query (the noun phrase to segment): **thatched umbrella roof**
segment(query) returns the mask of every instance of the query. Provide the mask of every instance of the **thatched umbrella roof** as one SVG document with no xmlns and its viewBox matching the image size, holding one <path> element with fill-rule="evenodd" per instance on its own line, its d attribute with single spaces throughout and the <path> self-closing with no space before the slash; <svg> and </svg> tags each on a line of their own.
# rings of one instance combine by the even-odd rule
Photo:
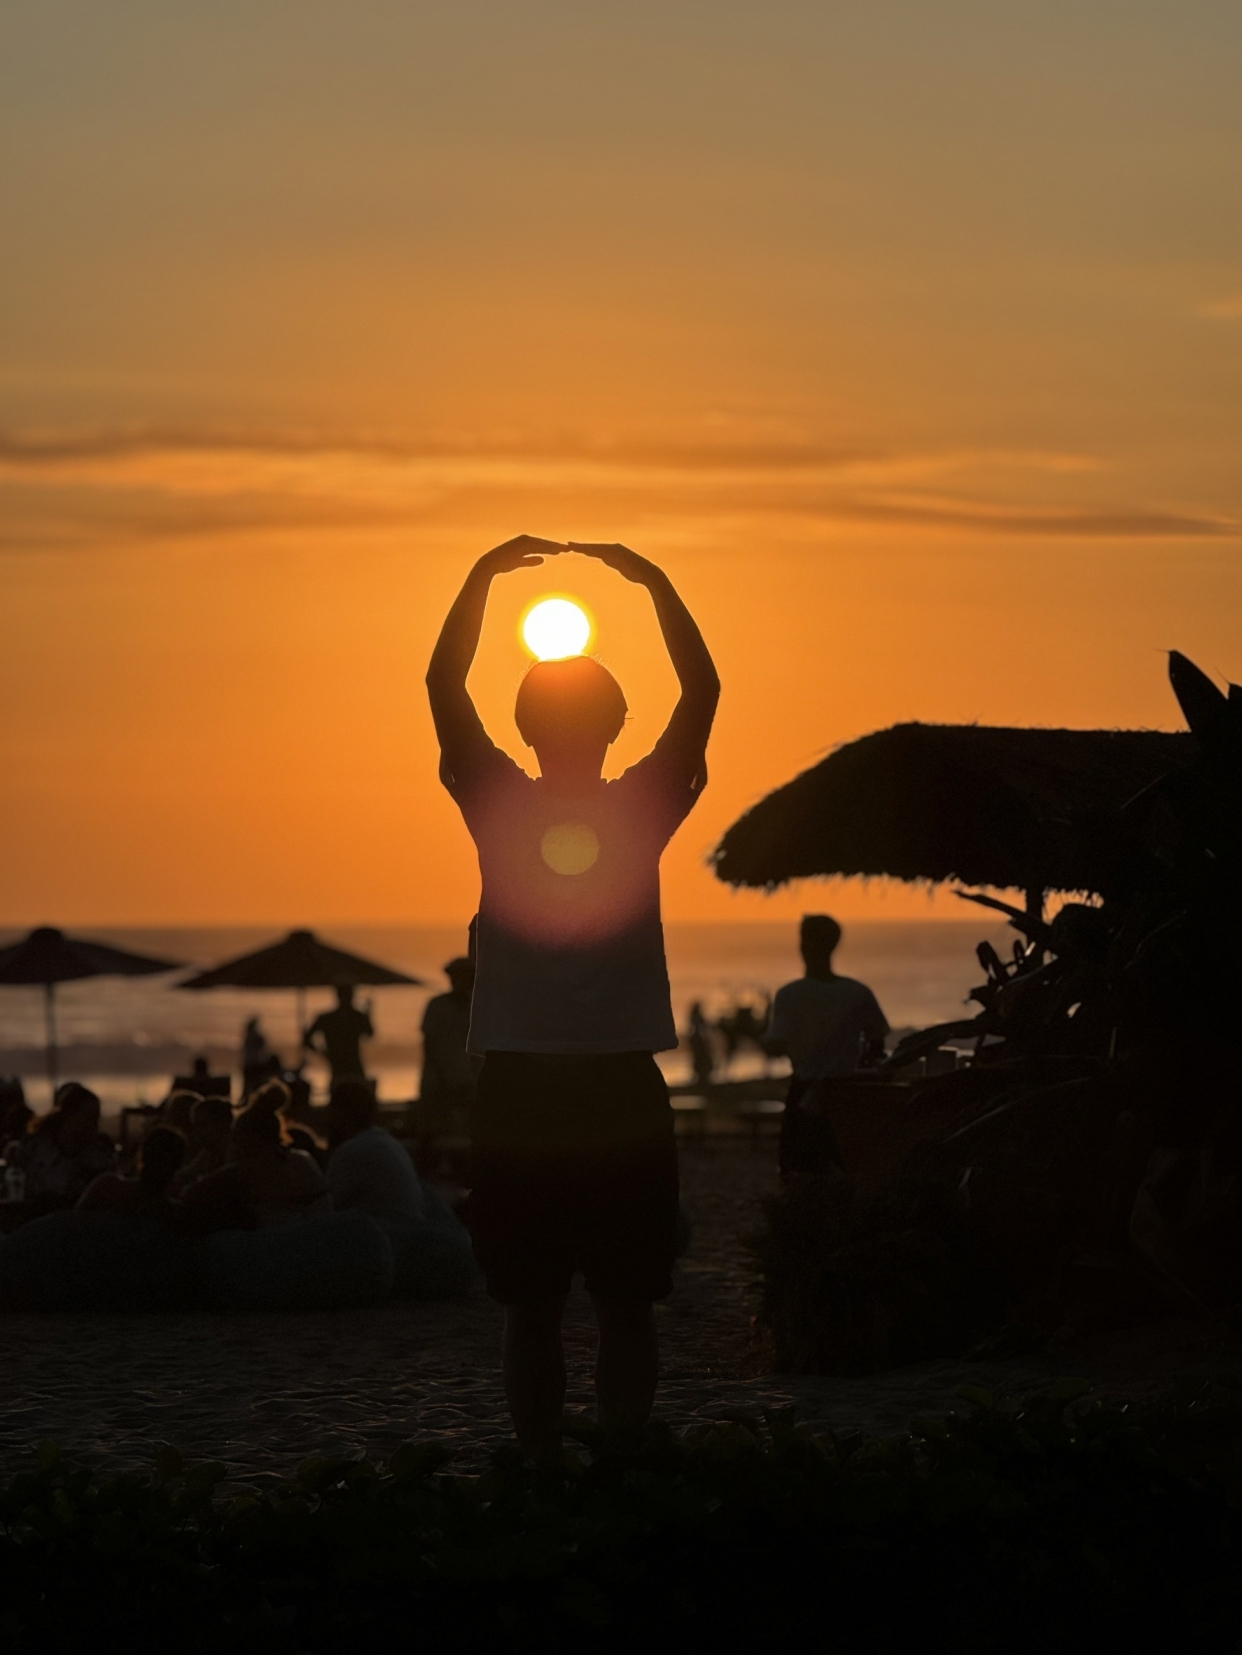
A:
<svg viewBox="0 0 1242 1655">
<path fill-rule="evenodd" d="M 947 881 L 1027 890 L 1096 891 L 1107 889 L 1112 874 L 1110 818 L 1121 805 L 1163 774 L 1189 761 L 1195 737 L 1163 732 L 1008 728 L 908 723 L 850 742 L 762 800 L 731 826 L 712 855 L 717 876 L 731 884 L 772 888 L 793 879 L 816 876 L 889 876 L 908 881 Z"/>
</svg>

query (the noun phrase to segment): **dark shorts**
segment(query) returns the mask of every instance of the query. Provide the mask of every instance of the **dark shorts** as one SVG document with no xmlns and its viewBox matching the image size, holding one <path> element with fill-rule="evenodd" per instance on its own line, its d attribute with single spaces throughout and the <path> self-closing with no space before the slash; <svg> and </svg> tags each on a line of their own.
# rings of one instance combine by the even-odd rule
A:
<svg viewBox="0 0 1242 1655">
<path fill-rule="evenodd" d="M 475 1254 L 492 1297 L 507 1305 L 563 1295 L 579 1270 L 589 1293 L 627 1301 L 661 1300 L 671 1292 L 678 1209 L 678 1176 L 672 1112 L 662 1074 L 650 1053 L 633 1053 L 551 1058 L 527 1053 L 491 1052 L 483 1064 L 471 1117 L 472 1188 L 468 1209 Z"/>
</svg>

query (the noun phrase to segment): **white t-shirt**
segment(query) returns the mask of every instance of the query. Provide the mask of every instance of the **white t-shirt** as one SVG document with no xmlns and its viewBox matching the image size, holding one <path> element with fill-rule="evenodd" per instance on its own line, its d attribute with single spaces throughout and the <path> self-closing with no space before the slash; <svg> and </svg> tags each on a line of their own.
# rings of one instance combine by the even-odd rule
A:
<svg viewBox="0 0 1242 1655">
<path fill-rule="evenodd" d="M 776 994 L 767 1032 L 768 1039 L 783 1041 L 796 1076 L 806 1079 L 818 1079 L 850 1072 L 857 1067 L 860 1051 L 860 1037 L 879 1041 L 888 1031 L 888 1024 L 872 991 L 862 982 L 835 975 L 829 979 L 805 977 L 783 986 Z"/>
<path fill-rule="evenodd" d="M 329 1158 L 327 1176 L 334 1207 L 338 1210 L 356 1208 L 383 1222 L 400 1223 L 421 1222 L 426 1214 L 423 1188 L 408 1152 L 389 1132 L 378 1126 L 372 1126 L 345 1140 L 334 1149 Z"/>
<path fill-rule="evenodd" d="M 672 1049 L 678 1044 L 670 1000 L 660 909 L 659 863 L 664 847 L 697 800 L 704 776 L 690 777 L 667 734 L 648 757 L 611 782 L 601 780 L 584 793 L 560 797 L 489 742 L 473 749 L 466 766 L 443 776 L 477 845 L 482 881 L 469 1046 L 472 1052 L 513 1051 L 553 1054 L 591 1054 Z"/>
</svg>

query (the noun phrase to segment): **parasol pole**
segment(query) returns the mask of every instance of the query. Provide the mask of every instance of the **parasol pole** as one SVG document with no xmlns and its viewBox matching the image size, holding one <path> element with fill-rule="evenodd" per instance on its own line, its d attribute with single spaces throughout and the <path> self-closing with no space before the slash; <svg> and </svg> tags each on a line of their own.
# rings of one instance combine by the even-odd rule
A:
<svg viewBox="0 0 1242 1655">
<path fill-rule="evenodd" d="M 51 1094 L 54 1101 L 57 1084 L 57 1037 L 54 1000 L 55 986 L 54 982 L 48 981 L 44 983 L 45 1005 L 46 1051 L 47 1072 Z"/>
<path fill-rule="evenodd" d="M 300 983 L 296 988 L 296 1018 L 297 1022 L 296 1039 L 296 1048 L 293 1066 L 294 1070 L 299 1070 L 302 1064 L 304 1048 L 302 1042 L 306 1024 L 306 987 Z"/>
</svg>

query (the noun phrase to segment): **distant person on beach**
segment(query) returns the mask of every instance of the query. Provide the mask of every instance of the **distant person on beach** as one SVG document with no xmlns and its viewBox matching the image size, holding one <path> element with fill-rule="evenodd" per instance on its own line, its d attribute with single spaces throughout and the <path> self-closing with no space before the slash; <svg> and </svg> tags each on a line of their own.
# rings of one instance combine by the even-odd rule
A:
<svg viewBox="0 0 1242 1655">
<path fill-rule="evenodd" d="M 713 1044 L 713 1025 L 706 1015 L 700 1001 L 694 1001 L 690 1008 L 686 1038 L 688 1043 L 695 1083 L 704 1090 L 710 1086 L 715 1068 L 715 1056 Z"/>
<path fill-rule="evenodd" d="M 32 1120 L 27 1133 L 14 1148 L 11 1160 L 24 1172 L 24 1200 L 35 1213 L 73 1206 L 89 1184 L 102 1173 L 114 1171 L 116 1162 L 115 1145 L 100 1129 L 101 1108 L 99 1096 L 78 1082 L 65 1082 L 56 1089 L 52 1108 L 46 1115 Z"/>
<path fill-rule="evenodd" d="M 79 1211 L 104 1211 L 126 1216 L 140 1216 L 175 1225 L 180 1209 L 172 1197 L 174 1183 L 185 1159 L 187 1148 L 185 1137 L 171 1126 L 156 1126 L 148 1132 L 139 1150 L 136 1176 L 126 1177 L 112 1171 L 100 1175 L 86 1189 L 76 1204 Z"/>
<path fill-rule="evenodd" d="M 474 1099 L 480 1060 L 469 1053 L 468 1043 L 475 964 L 471 958 L 464 956 L 450 960 L 443 968 L 451 989 L 428 1000 L 422 1021 L 423 1058 L 418 1101 L 418 1138 L 432 1140 L 448 1135 L 464 1136 L 468 1129 L 468 1115 Z"/>
<path fill-rule="evenodd" d="M 780 1166 L 782 1177 L 798 1172 L 824 1171 L 839 1160 L 831 1128 L 815 1096 L 818 1083 L 855 1071 L 863 1061 L 874 1061 L 882 1054 L 889 1025 L 871 989 L 859 981 L 836 974 L 832 960 L 842 935 L 841 926 L 829 915 L 803 915 L 800 928 L 800 947 L 805 966 L 804 976 L 780 988 L 775 996 L 764 1044 L 770 1055 L 787 1055 L 791 1061 L 792 1075 L 781 1125 Z"/>
<path fill-rule="evenodd" d="M 241 1055 L 241 1063 L 243 1078 L 243 1101 L 270 1077 L 273 1063 L 279 1063 L 263 1031 L 259 1018 L 255 1016 L 246 1020 L 243 1033 Z"/>
<path fill-rule="evenodd" d="M 361 1041 L 374 1035 L 370 1013 L 354 1005 L 354 989 L 350 984 L 337 987 L 337 1007 L 319 1015 L 303 1033 L 302 1045 L 306 1049 L 328 1059 L 333 1084 L 348 1079 L 364 1079 L 364 1072 L 361 1054 Z M 322 1044 L 316 1045 L 316 1036 Z"/>
<path fill-rule="evenodd" d="M 565 1378 L 560 1324 L 572 1276 L 581 1270 L 600 1327 L 595 1388 L 601 1420 L 641 1424 L 649 1415 L 658 1378 L 654 1301 L 669 1295 L 677 1232 L 678 1173 L 669 1094 L 653 1054 L 676 1046 L 660 915 L 659 865 L 664 846 L 693 807 L 706 781 L 705 751 L 719 694 L 718 676 L 696 624 L 663 571 L 622 545 L 561 544 L 522 535 L 488 553 L 474 566 L 447 617 L 426 676 L 442 756 L 440 777 L 458 804 L 478 849 L 482 880 L 469 1050 L 484 1057 L 472 1117 L 471 1231 L 490 1294 L 505 1306 L 504 1378 L 519 1443 L 531 1458 L 555 1452 L 561 1439 Z M 601 777 L 607 750 L 624 726 L 628 708 L 618 683 L 597 660 L 581 656 L 533 664 L 517 692 L 517 730 L 539 761 L 535 780 L 492 744 L 466 689 L 493 578 L 570 550 L 597 559 L 649 593 L 682 692 L 668 726 L 651 753 L 614 782 Z"/>
</svg>

